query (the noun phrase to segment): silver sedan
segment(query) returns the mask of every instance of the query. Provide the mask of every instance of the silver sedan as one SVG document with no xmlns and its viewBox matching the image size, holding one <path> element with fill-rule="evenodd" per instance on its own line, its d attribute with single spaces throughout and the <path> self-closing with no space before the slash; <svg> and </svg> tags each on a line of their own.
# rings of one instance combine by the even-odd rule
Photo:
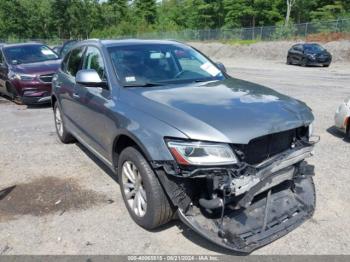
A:
<svg viewBox="0 0 350 262">
<path fill-rule="evenodd" d="M 350 97 L 348 97 L 348 98 L 344 100 L 344 102 L 340 105 L 336 111 L 335 116 L 335 126 L 340 130 L 345 133 L 348 138 L 350 138 Z"/>
</svg>

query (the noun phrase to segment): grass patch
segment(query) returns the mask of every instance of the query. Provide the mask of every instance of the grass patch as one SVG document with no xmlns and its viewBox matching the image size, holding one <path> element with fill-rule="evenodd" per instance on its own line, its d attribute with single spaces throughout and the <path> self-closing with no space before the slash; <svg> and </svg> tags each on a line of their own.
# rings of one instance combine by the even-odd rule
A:
<svg viewBox="0 0 350 262">
<path fill-rule="evenodd" d="M 256 39 L 252 40 L 245 40 L 234 39 L 230 40 L 226 40 L 220 41 L 224 44 L 235 45 L 249 45 L 254 44 L 259 42 L 261 41 Z"/>
</svg>

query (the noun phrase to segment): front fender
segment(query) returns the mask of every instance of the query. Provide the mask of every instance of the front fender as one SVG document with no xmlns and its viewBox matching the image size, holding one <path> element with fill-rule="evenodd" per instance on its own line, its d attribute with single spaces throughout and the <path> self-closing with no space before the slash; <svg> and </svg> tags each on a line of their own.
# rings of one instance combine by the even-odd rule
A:
<svg viewBox="0 0 350 262">
<path fill-rule="evenodd" d="M 111 145 L 110 150 L 111 160 L 114 153 L 114 143 L 115 139 L 122 135 L 125 135 L 131 138 L 143 151 L 148 161 L 165 161 L 174 160 L 165 143 L 164 137 L 174 137 L 182 139 L 188 139 L 188 137 L 177 129 L 158 119 L 137 109 L 119 101 L 117 108 L 117 112 L 113 113 L 115 126 L 113 127 L 114 131 L 112 136 L 113 140 L 109 144 Z"/>
</svg>

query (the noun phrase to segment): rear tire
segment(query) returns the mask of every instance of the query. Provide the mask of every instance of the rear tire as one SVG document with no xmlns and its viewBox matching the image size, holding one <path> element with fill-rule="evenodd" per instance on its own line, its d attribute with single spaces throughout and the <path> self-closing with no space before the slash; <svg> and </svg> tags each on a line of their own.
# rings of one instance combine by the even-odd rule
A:
<svg viewBox="0 0 350 262">
<path fill-rule="evenodd" d="M 166 223 L 172 219 L 174 212 L 166 194 L 165 193 L 151 167 L 141 153 L 135 147 L 129 147 L 124 149 L 120 155 L 118 163 L 118 179 L 124 201 L 130 215 L 135 222 L 142 227 L 148 230 L 150 230 L 160 226 Z"/>
<path fill-rule="evenodd" d="M 331 65 L 329 64 L 324 64 L 323 67 L 329 67 Z"/>
<path fill-rule="evenodd" d="M 62 117 L 62 112 L 57 102 L 54 105 L 54 116 L 56 132 L 58 136 L 62 143 L 66 144 L 71 143 L 75 141 L 74 137 L 68 132 L 64 124 L 63 115 Z"/>
</svg>

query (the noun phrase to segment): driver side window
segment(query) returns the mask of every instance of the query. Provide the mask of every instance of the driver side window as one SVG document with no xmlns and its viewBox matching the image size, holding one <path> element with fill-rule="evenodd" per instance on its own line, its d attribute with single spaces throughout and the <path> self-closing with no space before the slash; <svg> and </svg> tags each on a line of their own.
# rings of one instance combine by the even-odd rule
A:
<svg viewBox="0 0 350 262">
<path fill-rule="evenodd" d="M 79 47 L 81 48 L 74 49 L 69 53 L 71 54 L 67 54 L 68 59 L 66 68 L 63 70 L 67 71 L 65 72 L 72 76 L 75 77 L 77 72 L 80 70 L 81 64 L 81 60 L 84 52 L 84 48 L 83 47 Z M 63 64 L 64 65 L 65 65 L 65 61 L 66 59 L 65 57 Z"/>
<path fill-rule="evenodd" d="M 83 69 L 94 69 L 99 75 L 102 80 L 106 80 L 105 69 L 104 61 L 100 52 L 96 47 L 90 47 L 92 46 L 88 47 L 86 52 L 83 67 Z"/>
</svg>

